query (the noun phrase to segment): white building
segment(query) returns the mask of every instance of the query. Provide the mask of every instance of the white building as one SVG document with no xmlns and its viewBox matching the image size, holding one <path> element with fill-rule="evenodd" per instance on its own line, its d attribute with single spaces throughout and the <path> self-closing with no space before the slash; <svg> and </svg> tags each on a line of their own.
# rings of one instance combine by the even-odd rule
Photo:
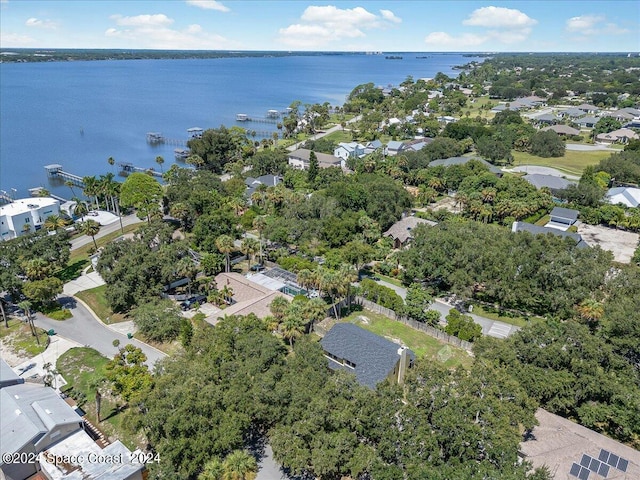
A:
<svg viewBox="0 0 640 480">
<path fill-rule="evenodd" d="M 620 187 L 616 187 L 608 190 L 606 197 L 611 204 L 621 204 L 627 207 L 631 208 L 640 206 L 640 188 Z"/>
<path fill-rule="evenodd" d="M 35 197 L 29 198 L 19 199 L 7 205 L 0 206 L 0 237 L 3 241 L 15 238 L 27 232 L 32 232 L 41 228 L 47 217 L 60 214 L 60 205 L 59 201 L 49 197 Z"/>
</svg>

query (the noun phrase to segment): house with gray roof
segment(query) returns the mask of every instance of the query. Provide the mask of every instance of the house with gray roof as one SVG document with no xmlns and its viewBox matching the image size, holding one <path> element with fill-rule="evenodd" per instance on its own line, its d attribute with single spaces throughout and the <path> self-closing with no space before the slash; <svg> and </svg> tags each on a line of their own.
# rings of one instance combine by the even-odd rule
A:
<svg viewBox="0 0 640 480">
<path fill-rule="evenodd" d="M 568 117 L 574 119 L 581 118 L 579 117 L 583 117 L 587 114 L 582 110 L 577 108 L 570 108 L 558 112 L 558 116 L 562 117 L 563 118 Z"/>
<path fill-rule="evenodd" d="M 383 236 L 392 238 L 394 242 L 394 248 L 400 249 L 407 246 L 413 238 L 412 233 L 413 229 L 419 225 L 435 226 L 437 223 L 432 221 L 413 216 L 407 216 L 394 223 L 385 233 L 384 231 Z"/>
<path fill-rule="evenodd" d="M 406 370 L 412 366 L 416 358 L 414 353 L 409 349 L 405 347 L 350 323 L 338 323 L 332 327 L 320 342 L 327 358 L 329 368 L 354 374 L 358 382 L 364 386 L 375 389 L 379 383 L 388 380 L 395 383 L 402 384 L 406 374 Z"/>
<path fill-rule="evenodd" d="M 603 133 L 596 136 L 596 141 L 599 143 L 611 144 L 616 143 L 626 144 L 630 140 L 635 140 L 640 138 L 640 136 L 632 130 L 628 128 L 623 128 L 607 133 Z"/>
<path fill-rule="evenodd" d="M 536 124 L 553 124 L 558 123 L 559 119 L 556 115 L 549 113 L 545 114 L 542 114 L 531 118 L 532 121 Z"/>
<path fill-rule="evenodd" d="M 557 229 L 544 226 L 540 226 L 524 222 L 519 222 L 517 221 L 512 224 L 512 233 L 527 232 L 534 235 L 543 235 L 550 234 L 564 238 L 570 238 L 575 241 L 578 248 L 585 248 L 589 246 L 578 233 L 573 233 Z"/>
<path fill-rule="evenodd" d="M 360 158 L 365 155 L 365 146 L 359 143 L 355 142 L 341 142 L 338 146 L 334 151 L 334 156 L 341 159 L 345 161 L 351 158 Z"/>
<path fill-rule="evenodd" d="M 585 104 L 578 105 L 576 108 L 585 112 L 586 113 L 591 114 L 595 114 L 599 112 L 600 110 L 597 106 L 585 103 Z"/>
<path fill-rule="evenodd" d="M 562 230 L 565 230 L 576 223 L 579 215 L 579 211 L 555 206 L 550 213 L 550 220 L 547 225 L 548 227 L 555 228 Z"/>
<path fill-rule="evenodd" d="M 600 118 L 598 117 L 591 116 L 588 116 L 573 120 L 578 125 L 583 128 L 593 128 Z"/>
<path fill-rule="evenodd" d="M 541 174 L 526 174 L 523 178 L 538 189 L 547 188 L 553 192 L 566 189 L 568 186 L 576 183 L 561 177 L 551 175 Z"/>
<path fill-rule="evenodd" d="M 305 170 L 309 168 L 309 163 L 311 150 L 307 149 L 298 149 L 288 154 L 288 164 L 294 168 Z M 320 168 L 327 168 L 332 167 L 345 168 L 345 162 L 340 158 L 325 153 L 315 152 L 316 157 Z"/>
<path fill-rule="evenodd" d="M 398 154 L 402 149 L 404 145 L 402 141 L 389 141 L 386 147 L 386 154 L 390 156 L 394 156 Z"/>
<path fill-rule="evenodd" d="M 245 197 L 251 202 L 251 196 L 261 185 L 265 185 L 267 187 L 275 186 L 282 182 L 283 178 L 279 176 L 271 175 L 264 175 L 256 178 L 248 177 L 245 181 L 246 186 L 247 184 L 247 188 L 244 193 Z"/>
<path fill-rule="evenodd" d="M 571 136 L 580 135 L 580 131 L 576 129 L 566 125 L 553 125 L 542 128 L 541 131 L 553 130 L 557 134 L 563 136 Z"/>
<path fill-rule="evenodd" d="M 382 142 L 378 139 L 374 140 L 366 143 L 365 146 L 364 152 L 365 154 L 369 154 L 379 150 L 383 148 L 384 146 Z"/>
<path fill-rule="evenodd" d="M 640 188 L 626 187 L 615 187 L 608 190 L 605 196 L 609 203 L 616 205 L 617 204 L 621 204 L 627 207 L 632 208 L 640 206 Z"/>
</svg>

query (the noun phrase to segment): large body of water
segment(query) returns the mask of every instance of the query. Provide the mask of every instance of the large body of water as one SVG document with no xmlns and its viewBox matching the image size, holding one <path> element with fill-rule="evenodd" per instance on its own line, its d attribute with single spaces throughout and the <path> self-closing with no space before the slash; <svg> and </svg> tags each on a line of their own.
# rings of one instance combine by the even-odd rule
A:
<svg viewBox="0 0 640 480">
<path fill-rule="evenodd" d="M 379 85 L 397 85 L 410 75 L 415 78 L 432 77 L 439 71 L 454 77 L 457 73 L 452 67 L 467 63 L 470 59 L 460 54 L 428 54 L 426 58 L 416 58 L 424 54 L 403 54 L 403 60 L 387 60 L 383 55 L 329 55 L 178 60 L 99 61 L 47 63 L 0 64 L 0 188 L 19 197 L 28 195 L 28 188 L 43 186 L 58 195 L 69 198 L 71 193 L 68 187 L 49 182 L 43 165 L 58 163 L 67 171 L 82 176 L 103 174 L 118 169 L 108 165 L 107 158 L 112 157 L 118 162 L 129 162 L 145 168 L 159 168 L 154 159 L 161 154 L 165 160 L 165 170 L 174 162 L 174 145 L 151 145 L 146 142 L 146 132 L 161 132 L 165 137 L 186 140 L 189 127 L 213 128 L 236 125 L 255 130 L 275 130 L 275 125 L 235 122 L 236 114 L 243 113 L 256 117 L 265 116 L 268 109 L 285 110 L 295 99 L 308 104 L 328 102 L 332 105 L 342 105 L 349 92 L 357 85 L 369 82 Z"/>
</svg>

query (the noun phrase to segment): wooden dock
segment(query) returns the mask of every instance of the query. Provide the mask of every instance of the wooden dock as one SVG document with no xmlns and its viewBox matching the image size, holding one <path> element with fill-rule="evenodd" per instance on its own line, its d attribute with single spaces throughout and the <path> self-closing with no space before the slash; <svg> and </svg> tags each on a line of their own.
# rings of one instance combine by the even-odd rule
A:
<svg viewBox="0 0 640 480">
<path fill-rule="evenodd" d="M 279 122 L 279 118 L 275 117 L 259 117 L 243 114 L 236 114 L 236 121 L 240 122 L 259 123 L 263 123 L 276 124 Z"/>
<path fill-rule="evenodd" d="M 85 185 L 82 177 L 62 170 L 62 165 L 58 164 L 51 164 L 44 167 L 46 169 L 48 177 L 53 178 L 60 178 L 66 181 L 70 181 L 74 185 L 84 189 Z"/>
<path fill-rule="evenodd" d="M 147 168 L 139 167 L 127 162 L 122 162 L 118 164 L 121 168 L 121 174 L 127 175 L 131 173 L 137 172 L 146 173 L 158 177 L 162 177 L 162 172 L 156 171 L 152 168 Z"/>
</svg>

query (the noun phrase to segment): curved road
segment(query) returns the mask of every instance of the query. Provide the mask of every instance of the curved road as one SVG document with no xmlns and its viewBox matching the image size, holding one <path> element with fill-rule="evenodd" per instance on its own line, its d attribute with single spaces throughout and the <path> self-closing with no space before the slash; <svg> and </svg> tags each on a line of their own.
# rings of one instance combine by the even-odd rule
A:
<svg viewBox="0 0 640 480">
<path fill-rule="evenodd" d="M 166 357 L 166 354 L 136 339 L 128 339 L 126 335 L 111 329 L 95 318 L 92 312 L 74 298 L 67 296 L 60 296 L 59 301 L 65 308 L 69 308 L 73 316 L 69 319 L 62 321 L 54 320 L 37 313 L 35 322 L 36 326 L 48 330 L 52 329 L 61 336 L 96 350 L 106 357 L 111 358 L 118 352 L 117 348 L 113 346 L 114 339 L 120 340 L 120 347 L 130 343 L 140 348 L 147 357 L 147 365 L 151 367 L 159 360 Z"/>
</svg>

